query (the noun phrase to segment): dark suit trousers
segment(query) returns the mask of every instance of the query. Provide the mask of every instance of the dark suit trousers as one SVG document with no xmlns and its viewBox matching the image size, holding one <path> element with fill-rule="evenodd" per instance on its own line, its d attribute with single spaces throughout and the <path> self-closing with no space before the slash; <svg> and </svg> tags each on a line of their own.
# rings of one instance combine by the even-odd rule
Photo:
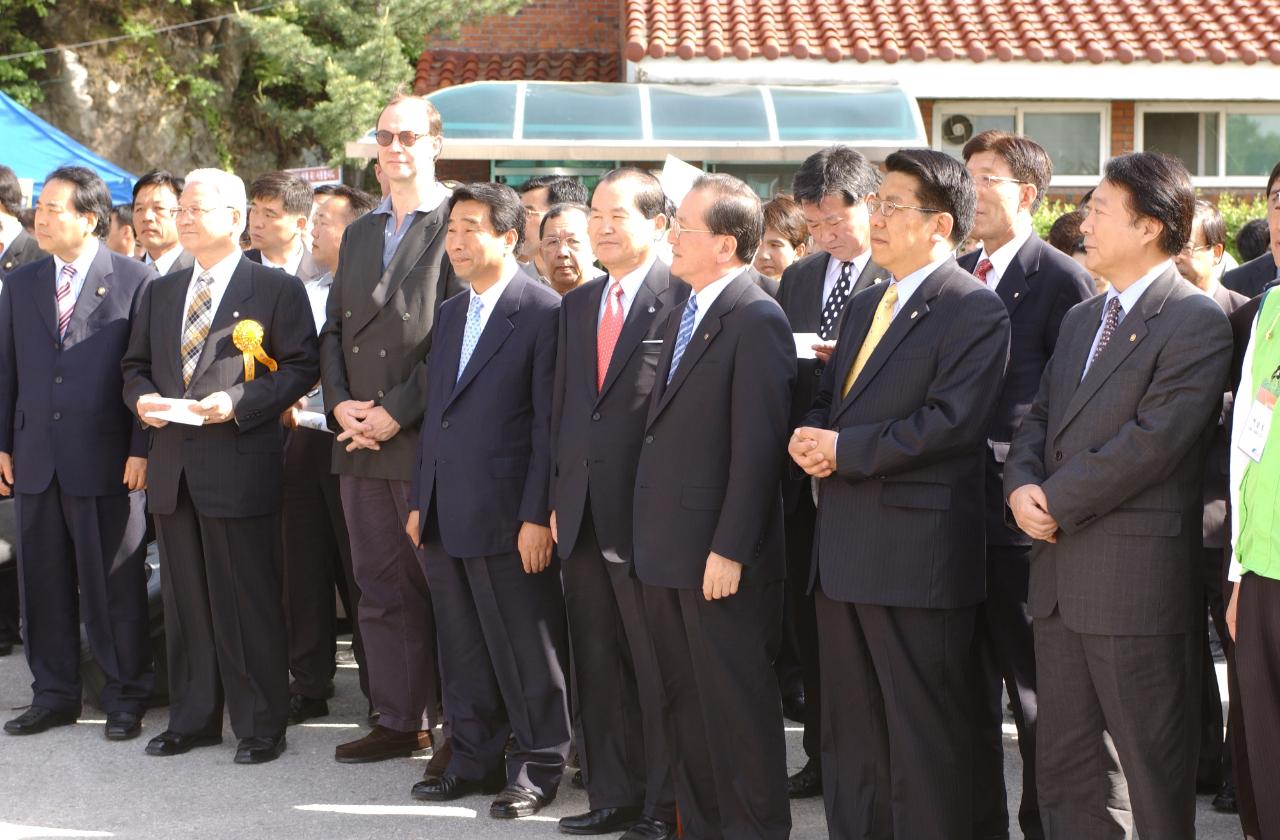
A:
<svg viewBox="0 0 1280 840">
<path fill-rule="evenodd" d="M 760 840 L 789 837 L 791 821 L 786 784 L 786 753 L 780 700 L 771 663 L 777 651 L 784 585 L 780 582 L 744 587 L 726 599 L 707 601 L 700 590 L 673 589 L 643 585 L 644 603 L 662 678 L 668 724 L 668 749 L 673 761 L 674 788 L 685 837 L 695 840 Z"/>
<path fill-rule="evenodd" d="M 816 525 L 816 512 L 807 480 L 806 485 L 797 503 L 796 510 L 785 518 L 785 530 L 787 557 L 787 597 L 792 626 L 788 629 L 784 624 L 784 635 L 790 630 L 793 634 L 806 700 L 803 746 L 808 759 L 821 765 L 821 677 L 817 623 L 813 594 L 808 591 Z"/>
<path fill-rule="evenodd" d="M 338 477 L 330 469 L 333 434 L 312 429 L 294 428 L 287 436 L 284 452 L 282 527 L 284 566 L 285 611 L 289 636 L 290 692 L 319 700 L 332 696 L 336 653 L 335 586 L 347 615 L 353 617 L 353 646 L 363 694 L 369 696 L 364 652 L 357 614 L 359 591 L 353 577 L 348 533 L 341 503 Z"/>
<path fill-rule="evenodd" d="M 162 583 L 171 698 L 169 729 L 186 734 L 221 734 L 224 699 L 233 731 L 238 738 L 275 737 L 285 729 L 288 715 L 287 636 L 282 604 L 280 515 L 228 518 L 203 516 L 195 506 L 184 476 L 179 483 L 174 513 L 154 516 L 162 561 Z"/>
<path fill-rule="evenodd" d="M 1280 774 L 1280 582 L 1247 572 L 1239 584 L 1237 631 L 1235 650 L 1236 676 L 1240 690 L 1239 702 L 1248 739 L 1246 759 L 1250 778 L 1260 781 L 1252 798 L 1256 808 L 1258 839 L 1267 840 L 1280 836 L 1280 798 L 1268 787 Z"/>
<path fill-rule="evenodd" d="M 588 506 L 573 553 L 563 564 L 563 585 L 582 731 L 578 748 L 591 770 L 585 781 L 591 808 L 642 807 L 644 815 L 674 824 L 675 812 L 660 676 L 645 616 L 641 584 L 631 573 L 630 564 L 608 562 L 600 551 Z"/>
<path fill-rule="evenodd" d="M 0 569 L 0 641 L 8 641 L 17 644 L 21 639 L 19 614 L 20 616 L 16 556 L 16 543 L 14 547 L 15 558 L 14 562 Z"/>
<path fill-rule="evenodd" d="M 1187 634 L 1140 636 L 1109 636 L 1078 634 L 1068 629 L 1057 611 L 1051 617 L 1035 620 L 1035 642 L 1040 710 L 1037 763 L 1041 816 L 1048 840 L 1085 840 L 1123 837 L 1133 824 L 1141 837 L 1175 840 L 1195 837 L 1195 745 L 1189 736 L 1197 718 L 1199 674 L 1190 672 Z M 1115 773 L 1117 757 L 1124 774 Z"/>
<path fill-rule="evenodd" d="M 833 840 L 911 840 L 915 838 L 962 838 L 971 833 L 970 758 L 972 735 L 969 728 L 967 668 L 971 649 L 975 608 L 921 609 L 836 602 L 818 590 L 816 600 L 822 667 L 823 717 L 823 782 L 829 832 Z"/>
<path fill-rule="evenodd" d="M 107 679 L 98 703 L 104 711 L 142 713 L 153 686 L 145 569 L 145 500 L 142 492 L 96 497 L 78 497 L 62 493 L 56 475 L 42 494 L 17 494 L 19 579 L 26 637 L 25 654 L 33 675 L 33 705 L 58 710 L 81 709 L 80 622 L 84 623 L 91 650 Z"/>
<path fill-rule="evenodd" d="M 1231 744 L 1229 734 L 1224 738 L 1223 726 L 1222 700 L 1206 622 L 1203 631 L 1197 634 L 1195 655 L 1197 668 L 1201 676 L 1201 712 L 1197 736 L 1199 740 L 1199 762 L 1197 772 L 1197 784 L 1216 786 L 1225 780 L 1232 781 L 1231 764 Z M 1224 591 L 1226 568 L 1226 553 L 1224 548 L 1202 547 L 1201 552 L 1201 577 L 1208 617 L 1226 653 L 1232 642 L 1226 625 Z"/>
<path fill-rule="evenodd" d="M 1228 693 L 1231 700 L 1228 707 L 1228 731 L 1232 764 L 1232 772 L 1236 789 L 1240 822 L 1245 837 L 1256 839 L 1261 837 L 1256 799 L 1249 760 L 1249 747 L 1241 704 L 1242 693 L 1237 668 L 1237 646 L 1234 642 L 1227 650 Z"/>
<path fill-rule="evenodd" d="M 380 726 L 409 733 L 433 726 L 440 718 L 440 682 L 437 655 L 436 622 L 427 581 L 423 571 L 423 553 L 410 542 L 404 528 L 408 515 L 409 482 L 342 475 L 340 479 L 341 501 L 349 534 L 354 578 L 360 592 L 358 619 L 365 652 L 368 692 L 374 709 L 379 713 Z"/>
<path fill-rule="evenodd" d="M 440 635 L 440 663 L 444 694 L 444 707 L 453 753 L 447 772 L 473 781 L 505 776 L 506 782 L 531 789 L 550 799 L 556 795 L 571 741 L 566 680 L 566 626 L 558 560 L 539 573 L 527 575 L 517 552 L 467 559 L 451 557 L 441 544 L 434 510 L 429 517 L 424 542 L 427 576 L 438 624 L 448 630 Z M 504 760 L 504 749 L 509 735 L 514 733 L 515 745 Z"/>
<path fill-rule="evenodd" d="M 975 840 L 1008 840 L 1009 818 L 1005 784 L 1003 737 L 1004 690 L 1008 692 L 1018 735 L 1018 745 L 1023 765 L 1022 794 L 1018 821 L 1026 840 L 1043 838 L 1036 789 L 1035 760 L 1037 708 L 1033 625 L 1027 606 L 1031 546 L 989 545 L 987 551 L 988 598 L 976 612 L 971 670 L 974 708 L 973 796 Z"/>
</svg>

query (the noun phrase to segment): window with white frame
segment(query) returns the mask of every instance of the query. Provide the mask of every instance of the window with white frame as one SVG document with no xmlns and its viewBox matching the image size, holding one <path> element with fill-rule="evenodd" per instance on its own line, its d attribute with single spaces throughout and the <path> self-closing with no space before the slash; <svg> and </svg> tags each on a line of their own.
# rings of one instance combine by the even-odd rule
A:
<svg viewBox="0 0 1280 840">
<path fill-rule="evenodd" d="M 1144 150 L 1165 152 L 1181 159 L 1192 174 L 1202 181 L 1210 179 L 1224 185 L 1248 185 L 1262 182 L 1280 159 L 1280 106 L 1260 103 L 1145 103 L 1136 108 L 1135 147 Z"/>
<path fill-rule="evenodd" d="M 1109 103 L 1076 102 L 1068 103 L 1014 102 L 936 102 L 933 114 L 933 147 L 960 157 L 964 146 L 972 136 L 989 129 L 998 129 L 1023 134 L 1041 144 L 1049 153 L 1054 165 L 1054 183 L 1061 185 L 1076 183 L 1092 184 L 1100 173 L 1108 151 Z"/>
</svg>

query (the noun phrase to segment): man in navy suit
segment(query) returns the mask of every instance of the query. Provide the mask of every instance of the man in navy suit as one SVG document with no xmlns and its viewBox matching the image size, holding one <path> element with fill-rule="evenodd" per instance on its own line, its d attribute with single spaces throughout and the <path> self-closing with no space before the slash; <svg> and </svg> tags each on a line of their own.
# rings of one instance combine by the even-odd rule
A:
<svg viewBox="0 0 1280 840">
<path fill-rule="evenodd" d="M 475 184 L 455 190 L 450 201 L 445 247 L 455 272 L 471 289 L 441 305 L 428 364 L 426 401 L 406 530 L 412 542 L 424 548 L 425 570 L 440 633 L 439 656 L 446 718 L 453 752 L 445 774 L 416 783 L 412 795 L 430 801 L 445 801 L 480 792 L 499 793 L 489 809 L 492 818 L 517 818 L 537 813 L 555 798 L 569 748 L 570 728 L 565 676 L 566 632 L 560 576 L 549 525 L 550 431 L 560 295 L 520 271 L 515 256 L 524 230 L 525 212 L 515 191 L 501 184 Z M 507 736 L 514 735 L 514 748 L 506 752 Z"/>
<path fill-rule="evenodd" d="M 795 351 L 786 317 L 775 301 L 759 288 L 751 261 L 764 229 L 760 199 L 739 179 L 719 174 L 701 177 L 681 203 L 668 235 L 673 247 L 672 271 L 691 285 L 691 296 L 667 324 L 639 457 L 635 486 L 633 555 L 663 683 L 675 795 L 685 835 L 698 838 L 786 838 L 791 830 L 780 696 L 772 665 L 780 637 L 785 563 L 781 485 L 791 388 L 795 375 Z"/>
<path fill-rule="evenodd" d="M 1032 217 L 1052 179 L 1052 163 L 1047 151 L 1029 138 L 994 130 L 979 133 L 963 148 L 967 168 L 976 186 L 977 206 L 972 236 L 982 242 L 982 247 L 960 258 L 959 264 L 998 294 L 1008 311 L 1011 324 L 1011 345 L 1006 377 L 987 436 L 985 464 L 985 512 L 987 543 L 987 600 L 977 608 L 970 675 L 974 691 L 974 839 L 993 840 L 1009 837 L 1009 818 L 1005 785 L 1002 726 L 1006 688 L 1012 705 L 1024 771 L 1019 823 L 1027 840 L 1042 838 L 1036 789 L 1035 762 L 1036 689 L 1034 643 L 1027 603 L 1031 539 L 1008 523 L 1003 495 L 1003 465 L 1012 437 L 1035 396 L 1043 370 L 1054 350 L 1061 322 L 1069 308 L 1094 295 L 1091 277 L 1081 265 L 1041 240 L 1032 229 Z"/>
<path fill-rule="evenodd" d="M 1270 234 L 1270 247 L 1259 256 L 1223 274 L 1221 280 L 1222 285 L 1249 298 L 1257 296 L 1280 278 L 1280 228 L 1280 163 L 1276 163 L 1269 175 L 1265 195 L 1267 211 L 1266 221 Z"/>
<path fill-rule="evenodd" d="M 10 273 L 0 296 L 0 484 L 0 496 L 16 492 L 19 570 L 26 640 L 25 651 L 34 678 L 31 709 L 4 726 L 9 734 L 31 734 L 76 721 L 81 705 L 79 623 L 84 622 L 92 652 L 107 677 L 99 702 L 107 717 L 105 735 L 116 741 L 136 737 L 153 682 L 144 565 L 147 432 L 134 421 L 120 398 L 122 379 L 120 365 L 144 290 L 155 271 L 130 258 L 111 253 L 100 241 L 108 226 L 112 199 L 100 176 L 83 167 L 63 167 L 49 175 L 36 206 L 35 234 L 50 256 Z"/>
</svg>

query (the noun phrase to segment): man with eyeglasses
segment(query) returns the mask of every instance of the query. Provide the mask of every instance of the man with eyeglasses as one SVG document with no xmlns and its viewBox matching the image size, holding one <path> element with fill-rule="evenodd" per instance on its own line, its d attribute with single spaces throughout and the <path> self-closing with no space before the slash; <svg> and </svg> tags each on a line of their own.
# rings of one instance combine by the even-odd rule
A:
<svg viewBox="0 0 1280 840">
<path fill-rule="evenodd" d="M 543 175 L 531 178 L 517 188 L 526 214 L 524 237 L 518 259 L 522 271 L 531 278 L 548 283 L 549 271 L 541 252 L 541 225 L 550 208 L 559 204 L 587 205 L 588 193 L 579 179 L 561 175 Z"/>
<path fill-rule="evenodd" d="M 982 247 L 959 258 L 959 265 L 997 293 L 1008 311 L 1011 324 L 1011 346 L 1006 376 L 987 435 L 985 465 L 985 505 L 987 598 L 976 613 L 971 670 L 974 708 L 974 838 L 996 840 L 1009 837 L 1009 820 L 1004 769 L 1004 690 L 1012 704 L 1023 768 L 1019 824 L 1027 840 L 1044 838 L 1038 810 L 1035 769 L 1035 728 L 1037 716 L 1034 645 L 1031 620 L 1026 608 L 1031 539 L 1006 523 L 1002 484 L 1003 467 L 1013 435 L 1032 401 L 1057 340 L 1059 326 L 1068 309 L 1093 295 L 1092 279 L 1081 265 L 1041 240 L 1033 230 L 1032 217 L 1049 186 L 1053 169 L 1048 152 L 1029 138 L 995 130 L 978 133 L 962 149 L 966 166 L 975 184 L 977 202 L 972 235 Z"/>
<path fill-rule="evenodd" d="M 333 470 L 339 475 L 342 504 L 351 542 L 353 575 L 362 595 L 358 618 L 365 648 L 373 728 L 366 736 L 338 746 L 334 757 L 341 763 L 361 763 L 408 756 L 432 745 L 430 729 L 441 717 L 435 620 L 421 553 L 403 531 L 426 397 L 426 363 L 435 315 L 443 300 L 462 289 L 445 254 L 448 190 L 435 179 L 435 164 L 444 143 L 439 113 L 425 97 L 397 94 L 382 111 L 377 122 L 378 163 L 390 191 L 376 209 L 348 225 L 327 303 L 327 318 L 321 337 L 322 386 L 331 428 L 338 432 L 333 447 Z M 429 778 L 442 773 L 448 757 L 447 742 L 439 745 L 425 772 Z"/>
<path fill-rule="evenodd" d="M 877 168 L 855 149 L 836 145 L 807 157 L 794 177 L 792 189 L 818 251 L 784 270 L 776 297 L 795 333 L 815 333 L 819 340 L 812 358 L 798 358 L 797 380 L 793 389 L 789 428 L 797 428 L 813 404 L 822 372 L 833 350 L 845 310 L 854 295 L 890 278 L 890 274 L 872 259 L 869 220 L 864 198 L 875 190 L 880 178 Z M 787 552 L 787 597 L 779 664 L 789 659 L 800 668 L 800 688 L 783 684 L 784 709 L 804 724 L 803 746 L 807 757 L 806 765 L 788 780 L 788 793 L 794 799 L 822 794 L 820 664 L 814 601 L 809 584 L 816 510 L 811 479 L 795 473 L 784 478 L 783 490 Z"/>
<path fill-rule="evenodd" d="M 194 256 L 193 269 L 168 275 L 152 284 L 144 297 L 122 364 L 125 402 L 152 432 L 148 471 L 148 508 L 154 517 L 164 571 L 162 580 L 171 698 L 168 728 L 147 744 L 146 754 L 165 758 L 222 742 L 224 700 L 238 742 L 236 764 L 271 762 L 283 752 L 289 706 L 287 645 L 281 577 L 280 521 L 283 461 L 279 416 L 311 388 L 318 377 L 318 347 L 305 291 L 293 277 L 245 259 L 238 245 L 248 205 L 243 180 L 223 170 L 199 169 L 188 174 L 176 216 L 183 247 Z"/>
<path fill-rule="evenodd" d="M 546 279 L 553 290 L 562 295 L 590 280 L 596 274 L 595 257 L 591 250 L 587 219 L 590 209 L 584 205 L 572 204 L 558 204 L 552 206 L 543 217 L 540 226 L 541 241 L 539 247 L 543 264 L 547 272 Z"/>
<path fill-rule="evenodd" d="M 819 481 L 813 576 L 822 663 L 823 785 L 830 836 L 835 840 L 869 837 L 962 838 L 971 834 L 969 693 L 967 679 L 976 607 L 985 598 L 984 465 L 986 436 L 1002 383 L 1009 344 L 1009 316 L 1000 299 L 957 265 L 951 253 L 972 227 L 976 197 L 970 176 L 956 159 L 935 150 L 903 150 L 889 155 L 878 192 L 867 199 L 872 257 L 895 278 L 855 297 L 845 314 L 833 356 L 823 373 L 815 404 L 787 447 L 796 464 Z"/>
<path fill-rule="evenodd" d="M 133 222 L 137 240 L 145 250 L 144 262 L 154 265 L 160 276 L 191 268 L 194 258 L 180 244 L 176 215 L 180 195 L 184 187 L 184 179 L 164 170 L 153 170 L 140 177 L 133 187 Z"/>
</svg>

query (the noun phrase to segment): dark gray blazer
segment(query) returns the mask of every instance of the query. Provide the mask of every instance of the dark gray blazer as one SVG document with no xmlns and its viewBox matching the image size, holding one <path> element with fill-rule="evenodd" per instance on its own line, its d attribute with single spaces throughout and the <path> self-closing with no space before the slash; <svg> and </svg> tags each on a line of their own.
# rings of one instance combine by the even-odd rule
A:
<svg viewBox="0 0 1280 840">
<path fill-rule="evenodd" d="M 30 263 L 48 255 L 40 249 L 36 239 L 24 230 L 20 232 L 11 244 L 0 256 L 0 280 L 4 279 L 9 273 L 21 266 Z"/>
<path fill-rule="evenodd" d="M 836 474 L 821 481 L 811 585 L 819 580 L 825 596 L 844 602 L 918 608 L 957 608 L 975 605 L 986 597 L 983 483 L 987 428 L 1002 384 L 1009 345 L 1009 315 L 999 298 L 950 259 L 926 278 L 913 295 L 906 299 L 847 396 L 842 397 L 843 384 L 859 352 L 888 284 L 880 284 L 857 294 L 846 309 L 835 353 L 823 374 L 816 401 L 804 424 L 838 431 Z"/>
<path fill-rule="evenodd" d="M 1277 267 L 1272 252 L 1268 250 L 1260 256 L 1223 274 L 1221 284 L 1231 290 L 1242 294 L 1247 298 L 1255 297 L 1277 278 Z"/>
<path fill-rule="evenodd" d="M 1151 284 L 1082 381 L 1080 377 L 1102 318 L 1106 295 L 1100 295 L 1072 309 L 1063 321 L 1058 346 L 1043 376 L 1037 396 L 1014 439 L 1005 470 L 1005 497 L 1024 484 L 1041 485 L 1060 528 L 1055 544 L 1036 542 L 1031 567 L 1029 610 L 1034 617 L 1049 617 L 1056 607 L 1070 630 L 1086 634 L 1129 635 L 1182 633 L 1192 630 L 1200 596 L 1194 582 L 1198 567 L 1189 556 L 1201 527 L 1203 446 L 1220 411 L 1232 349 L 1231 329 L 1220 307 L 1170 268 Z"/>
<path fill-rule="evenodd" d="M 416 214 L 386 271 L 381 269 L 386 215 L 374 211 L 352 222 L 344 233 L 337 271 L 327 301 L 327 320 L 320 334 L 321 382 L 331 429 L 341 430 L 332 414 L 334 407 L 345 400 L 372 401 L 384 407 L 401 426 L 400 432 L 382 444 L 379 451 L 363 450 L 347 453 L 345 441 L 334 441 L 333 470 L 338 474 L 406 481 L 412 480 L 417 456 L 419 428 L 426 401 L 426 357 L 431 344 L 432 327 L 441 302 L 462 289 L 443 250 L 448 207 L 446 201 L 430 213 Z"/>
</svg>

